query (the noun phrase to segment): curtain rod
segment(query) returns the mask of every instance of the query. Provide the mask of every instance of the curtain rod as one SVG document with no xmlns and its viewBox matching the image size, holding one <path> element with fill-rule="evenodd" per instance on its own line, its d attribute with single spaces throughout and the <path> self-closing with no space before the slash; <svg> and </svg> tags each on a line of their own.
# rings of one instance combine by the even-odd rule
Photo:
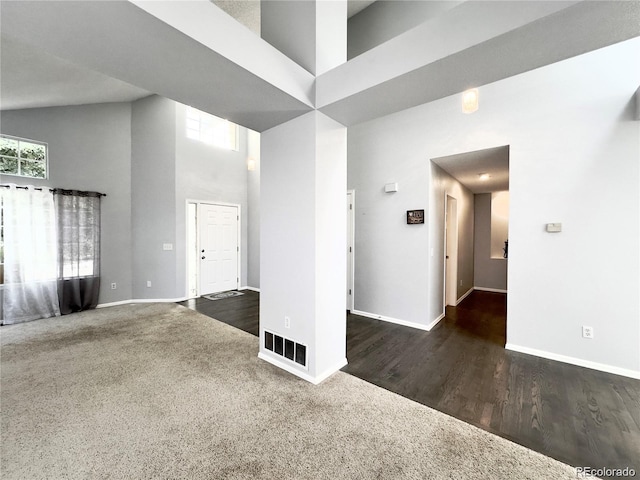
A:
<svg viewBox="0 0 640 480">
<path fill-rule="evenodd" d="M 80 195 L 87 195 L 93 193 L 97 194 L 99 196 L 107 196 L 106 194 L 97 192 L 82 191 L 66 189 L 54 188 L 49 188 L 49 192 L 62 192 L 63 195 L 66 192 L 76 192 Z M 40 191 L 44 190 L 46 187 L 35 187 L 32 189 Z M 26 190 L 30 187 L 24 186 L 16 186 L 17 189 L 24 189 Z M 5 184 L 1 184 L 0 187 L 9 188 L 11 187 L 11 185 Z"/>
</svg>

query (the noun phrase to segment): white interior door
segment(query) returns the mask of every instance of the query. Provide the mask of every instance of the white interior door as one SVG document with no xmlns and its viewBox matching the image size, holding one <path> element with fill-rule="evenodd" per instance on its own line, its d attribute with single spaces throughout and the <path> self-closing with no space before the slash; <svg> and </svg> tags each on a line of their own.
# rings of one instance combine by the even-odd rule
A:
<svg viewBox="0 0 640 480">
<path fill-rule="evenodd" d="M 200 204 L 199 225 L 200 271 L 199 294 L 202 295 L 238 289 L 238 208 L 234 206 L 229 206 L 206 204 Z"/>
</svg>

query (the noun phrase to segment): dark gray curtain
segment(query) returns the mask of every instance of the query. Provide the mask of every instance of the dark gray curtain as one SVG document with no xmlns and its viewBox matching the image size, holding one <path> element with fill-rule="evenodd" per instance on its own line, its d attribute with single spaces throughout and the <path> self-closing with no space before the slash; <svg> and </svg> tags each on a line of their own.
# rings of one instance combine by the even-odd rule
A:
<svg viewBox="0 0 640 480">
<path fill-rule="evenodd" d="M 94 192 L 83 192 L 72 190 L 55 189 L 53 192 L 56 212 L 58 243 L 58 295 L 61 314 L 67 314 L 97 307 L 100 284 L 100 210 L 101 194 Z"/>
</svg>

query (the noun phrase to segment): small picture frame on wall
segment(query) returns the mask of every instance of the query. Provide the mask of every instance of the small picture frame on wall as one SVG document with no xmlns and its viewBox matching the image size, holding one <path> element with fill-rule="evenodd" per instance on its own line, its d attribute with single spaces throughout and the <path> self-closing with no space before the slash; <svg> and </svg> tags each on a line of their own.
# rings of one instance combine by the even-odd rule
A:
<svg viewBox="0 0 640 480">
<path fill-rule="evenodd" d="M 424 224 L 424 210 L 410 210 L 408 211 L 407 212 L 407 224 Z"/>
</svg>

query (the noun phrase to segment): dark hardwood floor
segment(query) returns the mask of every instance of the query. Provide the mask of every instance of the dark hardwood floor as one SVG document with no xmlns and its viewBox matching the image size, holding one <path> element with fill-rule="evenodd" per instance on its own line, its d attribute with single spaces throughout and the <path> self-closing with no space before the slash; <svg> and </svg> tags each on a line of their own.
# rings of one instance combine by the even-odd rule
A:
<svg viewBox="0 0 640 480">
<path fill-rule="evenodd" d="M 505 350 L 506 328 L 506 295 L 475 291 L 457 307 L 447 307 L 446 316 L 432 331 L 426 332 L 382 321 L 349 314 L 347 322 L 347 356 L 349 363 L 343 371 L 573 466 L 586 466 L 594 468 L 633 468 L 640 478 L 640 381 Z M 259 331 L 259 294 L 246 290 L 245 295 L 217 301 L 198 299 L 180 303 L 257 336 Z"/>
<path fill-rule="evenodd" d="M 248 290 L 243 290 L 243 295 L 229 298 L 212 301 L 202 297 L 181 302 L 179 304 L 197 311 L 203 314 L 233 326 L 256 336 L 259 336 L 259 293 Z"/>
</svg>

